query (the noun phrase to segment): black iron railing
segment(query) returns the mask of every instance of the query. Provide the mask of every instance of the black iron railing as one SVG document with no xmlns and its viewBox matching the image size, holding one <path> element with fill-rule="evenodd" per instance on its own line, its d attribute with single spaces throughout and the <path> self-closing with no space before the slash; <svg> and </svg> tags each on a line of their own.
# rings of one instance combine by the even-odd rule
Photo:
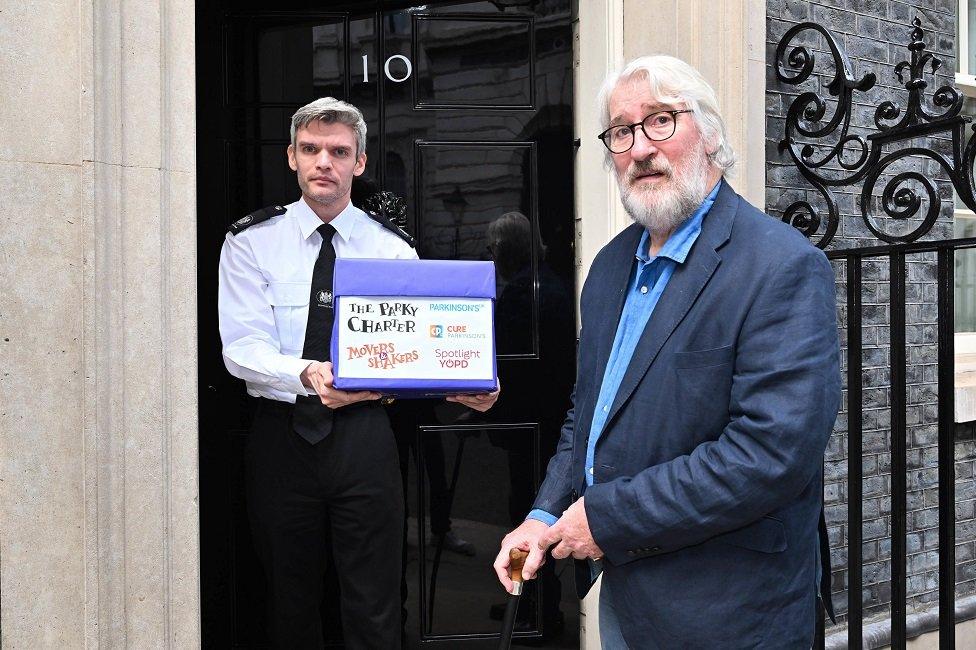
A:
<svg viewBox="0 0 976 650">
<path fill-rule="evenodd" d="M 937 269 L 938 338 L 937 348 L 938 374 L 939 616 L 940 648 L 954 648 L 955 575 L 954 373 L 953 300 L 955 256 L 957 251 L 976 248 L 976 238 L 932 242 L 921 242 L 827 252 L 830 259 L 844 262 L 846 266 L 848 462 L 848 645 L 853 650 L 862 649 L 862 485 L 863 471 L 862 438 L 863 432 L 862 409 L 862 265 L 868 259 L 887 260 L 889 267 L 890 311 L 891 428 L 891 646 L 904 649 L 906 641 L 906 501 L 907 497 L 906 414 L 906 256 L 935 252 Z M 821 616 L 817 645 L 823 648 L 823 620 Z"/>
<path fill-rule="evenodd" d="M 841 218 L 831 189 L 861 185 L 859 207 L 865 226 L 886 245 L 830 251 L 827 257 L 845 264 L 847 320 L 848 508 L 848 648 L 863 648 L 863 569 L 862 502 L 864 413 L 863 408 L 862 272 L 865 260 L 887 260 L 890 310 L 891 591 L 891 647 L 904 649 L 906 641 L 907 432 L 906 258 L 918 254 L 935 254 L 937 292 L 938 484 L 939 545 L 938 578 L 940 648 L 954 648 L 955 602 L 954 325 L 954 272 L 956 251 L 976 248 L 976 238 L 929 242 L 917 241 L 930 233 L 942 212 L 942 200 L 931 176 L 916 169 L 903 170 L 900 166 L 914 158 L 934 161 L 954 188 L 957 199 L 976 211 L 976 183 L 972 169 L 976 160 L 976 134 L 967 136 L 970 118 L 961 114 L 963 98 L 950 84 L 937 88 L 928 101 L 924 92 L 943 62 L 926 48 L 920 18 L 912 21 L 908 58 L 895 66 L 893 72 L 908 94 L 905 110 L 891 100 L 879 102 L 874 115 L 875 132 L 865 137 L 853 133 L 854 93 L 872 90 L 878 78 L 872 71 L 857 79 L 840 42 L 828 29 L 815 23 L 800 23 L 789 30 L 779 42 L 773 64 L 779 82 L 798 87 L 814 74 L 815 58 L 812 47 L 798 42 L 817 33 L 823 38 L 834 67 L 823 72 L 831 81 L 824 86 L 837 103 L 832 108 L 820 93 L 809 91 L 798 94 L 788 109 L 779 151 L 788 155 L 801 175 L 822 196 L 822 207 L 806 200 L 795 201 L 784 210 L 783 220 L 795 226 L 824 249 L 837 235 Z M 918 139 L 939 136 L 951 139 L 951 150 L 945 153 L 917 143 Z M 890 175 L 879 196 L 883 214 L 873 214 L 875 186 L 881 177 Z M 816 647 L 825 647 L 823 614 L 819 618 Z"/>
</svg>

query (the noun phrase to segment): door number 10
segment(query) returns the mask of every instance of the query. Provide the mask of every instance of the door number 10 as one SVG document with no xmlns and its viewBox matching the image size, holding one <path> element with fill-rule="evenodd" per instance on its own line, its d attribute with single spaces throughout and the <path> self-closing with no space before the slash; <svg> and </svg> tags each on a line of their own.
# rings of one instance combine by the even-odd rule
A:
<svg viewBox="0 0 976 650">
<path fill-rule="evenodd" d="M 406 81 L 412 75 L 412 65 L 409 59 L 405 56 L 397 54 L 387 58 L 383 66 L 385 75 L 389 80 L 398 83 Z M 391 73 L 390 66 L 393 60 L 398 60 L 402 61 L 406 68 L 406 74 L 401 77 L 396 77 Z M 368 55 L 362 55 L 363 69 L 363 82 L 368 82 Z"/>
</svg>

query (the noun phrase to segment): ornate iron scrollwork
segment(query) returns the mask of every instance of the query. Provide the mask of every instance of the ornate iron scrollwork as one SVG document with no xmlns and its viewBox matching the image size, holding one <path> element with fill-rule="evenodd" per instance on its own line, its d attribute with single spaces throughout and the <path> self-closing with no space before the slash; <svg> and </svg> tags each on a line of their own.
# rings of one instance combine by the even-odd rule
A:
<svg viewBox="0 0 976 650">
<path fill-rule="evenodd" d="M 799 85 L 811 77 L 816 56 L 804 45 L 789 46 L 801 32 L 815 31 L 824 37 L 834 61 L 834 76 L 826 89 L 838 102 L 827 120 L 828 101 L 812 90 L 800 94 L 789 107 L 779 152 L 787 151 L 802 176 L 822 195 L 827 206 L 826 224 L 817 246 L 827 248 L 840 226 L 837 205 L 828 188 L 850 186 L 864 181 L 860 196 L 861 215 L 868 228 L 879 239 L 889 243 L 912 242 L 928 233 L 938 218 L 942 202 L 930 177 L 918 170 L 901 171 L 886 181 L 879 205 L 890 218 L 899 221 L 917 218 L 923 203 L 914 186 L 921 185 L 929 206 L 919 225 L 906 233 L 888 233 L 871 218 L 873 192 L 878 179 L 898 161 L 914 156 L 932 159 L 945 170 L 960 199 L 976 212 L 972 164 L 976 155 L 976 134 L 963 146 L 969 117 L 960 115 L 963 98 L 951 85 L 942 86 L 932 95 L 932 105 L 945 111 L 935 114 L 927 110 L 923 101 L 927 67 L 933 76 L 944 62 L 927 50 L 920 19 L 915 17 L 908 47 L 911 57 L 898 63 L 893 71 L 908 92 L 908 105 L 904 112 L 894 101 L 885 101 L 876 107 L 874 122 L 879 131 L 865 137 L 850 133 L 855 91 L 866 92 L 875 86 L 877 79 L 873 72 L 856 79 L 848 56 L 832 33 L 821 25 L 809 22 L 798 24 L 785 33 L 777 46 L 775 62 L 777 79 L 786 84 Z M 812 239 L 819 231 L 823 220 L 815 205 L 802 199 L 786 207 L 782 218 Z M 911 144 L 911 139 L 949 132 L 952 137 L 952 157 L 927 147 L 907 146 L 884 153 L 885 145 Z M 816 142 L 836 135 L 837 141 L 833 145 Z"/>
</svg>

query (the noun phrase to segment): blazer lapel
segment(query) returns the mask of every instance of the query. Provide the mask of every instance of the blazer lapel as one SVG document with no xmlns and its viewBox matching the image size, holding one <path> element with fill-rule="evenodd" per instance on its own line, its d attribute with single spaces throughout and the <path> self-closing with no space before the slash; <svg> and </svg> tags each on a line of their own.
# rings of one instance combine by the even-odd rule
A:
<svg viewBox="0 0 976 650">
<path fill-rule="evenodd" d="M 630 280 L 636 257 L 636 250 L 643 231 L 641 227 L 635 224 L 629 227 L 621 238 L 619 247 L 608 267 L 604 281 L 600 282 L 598 286 L 609 288 L 597 313 L 604 315 L 598 319 L 599 328 L 594 339 L 597 343 L 596 374 L 594 379 L 598 391 L 606 369 Z"/>
<path fill-rule="evenodd" d="M 724 180 L 715 201 L 704 220 L 701 232 L 686 261 L 677 268 L 669 281 L 646 326 L 618 390 L 607 419 L 608 425 L 629 398 L 656 358 L 664 344 L 690 309 L 720 263 L 721 258 L 715 251 L 728 240 L 739 198 Z"/>
</svg>

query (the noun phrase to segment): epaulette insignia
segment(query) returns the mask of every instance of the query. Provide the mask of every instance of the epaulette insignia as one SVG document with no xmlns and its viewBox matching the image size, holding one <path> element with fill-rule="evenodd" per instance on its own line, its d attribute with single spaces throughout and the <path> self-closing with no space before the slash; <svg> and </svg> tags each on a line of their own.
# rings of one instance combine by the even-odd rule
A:
<svg viewBox="0 0 976 650">
<path fill-rule="evenodd" d="M 228 228 L 228 232 L 235 235 L 256 224 L 266 221 L 271 218 L 285 213 L 287 210 L 284 206 L 278 205 L 274 205 L 260 209 L 245 216 L 232 223 Z"/>
</svg>

